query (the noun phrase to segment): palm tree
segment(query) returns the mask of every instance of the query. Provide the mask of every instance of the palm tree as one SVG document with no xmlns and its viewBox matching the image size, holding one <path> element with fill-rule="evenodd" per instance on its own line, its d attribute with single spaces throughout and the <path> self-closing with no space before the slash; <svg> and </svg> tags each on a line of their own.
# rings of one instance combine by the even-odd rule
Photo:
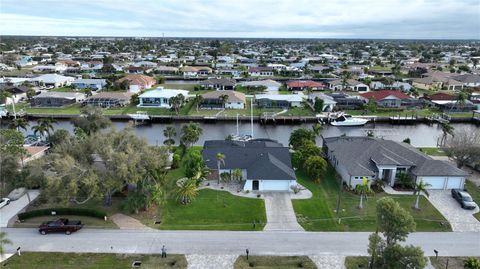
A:
<svg viewBox="0 0 480 269">
<path fill-rule="evenodd" d="M 48 118 L 42 118 L 37 121 L 37 125 L 32 127 L 32 131 L 33 130 L 35 135 L 39 132 L 41 137 L 43 137 L 46 133 L 49 137 L 50 136 L 50 132 L 54 130 L 53 124 L 55 121 L 55 120 Z"/>
<path fill-rule="evenodd" d="M 17 129 L 15 130 L 19 131 L 19 129 L 27 130 L 28 122 L 23 118 L 16 118 L 11 121 L 10 125 L 9 125 L 11 129 Z"/>
<path fill-rule="evenodd" d="M 465 106 L 467 98 L 466 94 L 464 92 L 460 92 L 457 96 L 456 101 L 457 105 L 461 108 L 463 108 Z M 453 104 L 452 107 L 453 109 Z"/>
<path fill-rule="evenodd" d="M 11 244 L 13 243 L 8 239 L 6 237 L 6 233 L 2 231 L 0 233 L 0 257 L 4 255 L 5 253 L 4 249 L 4 245 Z"/>
<path fill-rule="evenodd" d="M 194 101 L 196 105 L 196 110 L 198 114 L 199 107 L 201 103 L 202 103 L 204 99 L 202 95 L 197 94 L 194 99 Z"/>
<path fill-rule="evenodd" d="M 225 167 L 225 155 L 221 153 L 217 153 L 216 156 L 217 162 L 218 178 L 218 184 L 220 184 L 220 177 L 221 179 L 220 172 L 220 168 L 222 163 Z"/>
<path fill-rule="evenodd" d="M 232 173 L 233 178 L 238 181 L 242 180 L 242 170 L 240 169 L 234 169 Z"/>
<path fill-rule="evenodd" d="M 429 197 L 429 194 L 427 189 L 432 185 L 427 183 L 425 183 L 422 179 L 419 183 L 415 184 L 415 189 L 413 194 L 417 196 L 416 198 L 415 209 L 420 209 L 419 206 L 419 198 L 422 193 Z"/>
<path fill-rule="evenodd" d="M 363 200 L 364 196 L 365 196 L 371 192 L 371 190 L 369 184 L 369 180 L 365 177 L 363 177 L 362 182 L 362 184 L 358 184 L 356 187 L 356 191 L 360 194 L 360 200 L 358 208 L 361 209 L 363 209 Z"/>
<path fill-rule="evenodd" d="M 181 179 L 177 181 L 177 186 L 178 188 L 176 192 L 178 200 L 183 204 L 188 204 L 192 202 L 192 201 L 196 196 L 198 192 L 197 186 L 195 180 L 190 179 L 186 178 Z"/>
<path fill-rule="evenodd" d="M 448 135 L 454 136 L 454 127 L 448 123 L 441 123 L 442 133 L 443 133 L 441 138 L 440 145 L 443 146 L 445 145 L 446 139 Z"/>
<path fill-rule="evenodd" d="M 170 146 L 176 143 L 174 139 L 176 136 L 177 135 L 176 130 L 173 126 L 167 126 L 163 131 L 164 136 L 167 138 L 163 143 L 166 145 Z"/>
<path fill-rule="evenodd" d="M 219 98 L 221 100 L 223 108 L 225 108 L 225 104 L 226 104 L 229 98 L 229 96 L 227 95 L 220 95 Z"/>
</svg>

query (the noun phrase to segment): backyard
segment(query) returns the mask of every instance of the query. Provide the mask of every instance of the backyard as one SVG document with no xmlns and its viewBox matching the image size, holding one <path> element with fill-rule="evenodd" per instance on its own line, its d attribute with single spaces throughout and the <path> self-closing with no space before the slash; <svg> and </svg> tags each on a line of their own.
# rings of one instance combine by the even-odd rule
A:
<svg viewBox="0 0 480 269">
<path fill-rule="evenodd" d="M 302 200 L 292 200 L 293 206 L 296 213 L 299 224 L 308 231 L 374 231 L 376 226 L 376 201 L 381 198 L 387 196 L 384 192 L 378 193 L 364 200 L 364 209 L 358 209 L 360 197 L 350 191 L 342 190 L 340 197 L 340 224 L 336 220 L 336 215 L 335 211 L 339 189 L 339 183 L 336 177 L 336 172 L 330 165 L 327 172 L 320 184 L 316 184 L 311 180 L 300 170 L 297 171 L 297 181 L 301 184 L 309 189 L 313 194 L 312 199 Z M 417 225 L 416 231 L 430 231 L 434 232 L 447 231 L 451 231 L 451 227 L 445 218 L 422 196 L 420 202 L 420 206 L 421 210 L 416 210 L 412 208 L 415 201 L 415 196 L 399 196 L 387 195 L 395 200 L 405 209 L 412 214 Z"/>
</svg>

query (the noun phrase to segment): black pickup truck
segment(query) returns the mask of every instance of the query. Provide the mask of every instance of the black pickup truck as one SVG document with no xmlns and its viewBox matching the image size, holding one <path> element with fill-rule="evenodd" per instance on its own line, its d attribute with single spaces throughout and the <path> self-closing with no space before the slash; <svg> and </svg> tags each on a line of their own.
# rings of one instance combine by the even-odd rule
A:
<svg viewBox="0 0 480 269">
<path fill-rule="evenodd" d="M 83 224 L 78 220 L 71 221 L 68 219 L 62 218 L 60 218 L 55 220 L 47 222 L 42 223 L 39 227 L 39 232 L 43 235 L 47 234 L 48 233 L 58 233 L 60 232 L 69 235 L 73 232 L 75 232 L 79 230 L 83 227 Z"/>
</svg>

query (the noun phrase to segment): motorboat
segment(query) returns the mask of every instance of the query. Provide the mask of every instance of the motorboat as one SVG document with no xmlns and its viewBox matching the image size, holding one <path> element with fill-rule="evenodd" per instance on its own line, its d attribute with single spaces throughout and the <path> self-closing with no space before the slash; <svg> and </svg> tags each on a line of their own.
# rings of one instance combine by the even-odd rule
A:
<svg viewBox="0 0 480 269">
<path fill-rule="evenodd" d="M 336 126 L 342 127 L 355 126 L 362 126 L 366 124 L 369 120 L 368 119 L 352 117 L 352 116 L 347 114 L 343 114 L 331 120 L 330 123 L 331 125 Z"/>
</svg>

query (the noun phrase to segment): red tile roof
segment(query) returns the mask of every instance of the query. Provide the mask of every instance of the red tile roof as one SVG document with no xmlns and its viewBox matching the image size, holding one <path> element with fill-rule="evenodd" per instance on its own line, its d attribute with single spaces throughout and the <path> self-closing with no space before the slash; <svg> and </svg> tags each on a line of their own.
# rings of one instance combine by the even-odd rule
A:
<svg viewBox="0 0 480 269">
<path fill-rule="evenodd" d="M 359 95 L 361 96 L 368 99 L 374 99 L 375 101 L 379 101 L 384 99 L 389 96 L 394 96 L 397 98 L 402 100 L 407 99 L 411 99 L 411 97 L 404 93 L 400 91 L 392 90 L 382 90 L 378 91 L 373 91 L 361 94 Z"/>
<path fill-rule="evenodd" d="M 325 86 L 323 83 L 317 82 L 311 80 L 308 80 L 304 81 L 290 81 L 287 83 L 287 87 L 290 88 L 324 88 Z"/>
<path fill-rule="evenodd" d="M 457 98 L 454 96 L 449 94 L 443 93 L 436 93 L 427 97 L 427 99 L 432 100 L 445 100 L 447 101 L 454 100 Z"/>
</svg>

